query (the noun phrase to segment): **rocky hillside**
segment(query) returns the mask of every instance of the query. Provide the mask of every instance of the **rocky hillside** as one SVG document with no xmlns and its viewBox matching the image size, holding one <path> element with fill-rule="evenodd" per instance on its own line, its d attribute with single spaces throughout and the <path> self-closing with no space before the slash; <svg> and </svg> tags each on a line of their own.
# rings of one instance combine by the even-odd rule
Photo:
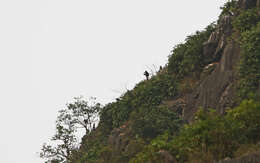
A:
<svg viewBox="0 0 260 163">
<path fill-rule="evenodd" d="M 184 119 L 191 120 L 194 116 L 194 114 L 199 107 L 205 108 L 216 108 L 217 111 L 222 114 L 225 113 L 226 109 L 237 105 L 236 98 L 236 83 L 239 77 L 237 74 L 239 70 L 237 68 L 243 52 L 243 49 L 241 49 L 241 42 L 237 41 L 239 37 L 241 31 L 237 31 L 234 27 L 235 22 L 239 21 L 237 19 L 240 15 L 243 10 L 247 10 L 256 7 L 260 7 L 260 1 L 254 0 L 240 0 L 237 5 L 240 11 L 236 11 L 235 9 L 231 9 L 227 11 L 220 16 L 216 30 L 212 32 L 209 38 L 203 45 L 203 56 L 211 59 L 212 63 L 206 66 L 203 70 L 211 69 L 209 74 L 207 74 L 205 78 L 199 81 L 198 87 L 194 89 L 191 93 L 183 96 L 184 102 L 186 107 L 184 107 L 183 114 Z M 256 15 L 256 24 L 260 19 L 259 15 Z M 242 23 L 252 23 L 250 22 L 239 22 Z"/>
<path fill-rule="evenodd" d="M 101 109 L 100 116 L 100 122 L 97 128 L 86 134 L 82 139 L 80 148 L 72 151 L 66 162 L 79 163 L 90 163 L 94 162 L 101 163 L 146 163 L 201 162 L 205 163 L 214 162 L 230 162 L 234 163 L 249 162 L 251 157 L 245 157 L 260 150 L 260 68 L 260 0 L 233 0 L 226 3 L 222 8 L 222 12 L 216 23 L 212 23 L 202 31 L 198 31 L 194 34 L 187 37 L 184 43 L 176 45 L 173 49 L 166 65 L 150 78 L 137 84 L 133 90 L 129 90 L 114 102 L 108 104 Z M 255 162 L 260 162 L 259 157 L 254 157 Z"/>
</svg>

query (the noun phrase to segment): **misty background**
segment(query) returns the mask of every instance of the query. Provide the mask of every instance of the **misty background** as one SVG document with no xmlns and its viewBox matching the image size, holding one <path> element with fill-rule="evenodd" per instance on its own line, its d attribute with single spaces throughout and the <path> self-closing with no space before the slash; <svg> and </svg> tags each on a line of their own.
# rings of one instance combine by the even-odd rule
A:
<svg viewBox="0 0 260 163">
<path fill-rule="evenodd" d="M 0 139 L 0 163 L 43 163 L 38 154 L 44 142 L 48 142 L 55 132 L 55 122 L 58 110 L 64 108 L 65 104 L 73 98 L 82 95 L 86 97 L 95 96 L 103 105 L 114 100 L 128 89 L 132 89 L 135 84 L 144 79 L 143 71 L 166 65 L 169 53 L 175 45 L 183 41 L 189 35 L 203 29 L 218 18 L 220 11 L 219 7 L 223 5 L 227 0 L 202 0 L 192 1 L 152 0 L 53 0 L 0 0 L 0 7 L 0 126 L 1 130 Z"/>
</svg>

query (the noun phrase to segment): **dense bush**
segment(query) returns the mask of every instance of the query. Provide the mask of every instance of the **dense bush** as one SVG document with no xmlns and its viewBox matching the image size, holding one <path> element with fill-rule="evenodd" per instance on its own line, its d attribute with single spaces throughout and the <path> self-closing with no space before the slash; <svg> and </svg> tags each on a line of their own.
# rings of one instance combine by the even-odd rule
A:
<svg viewBox="0 0 260 163">
<path fill-rule="evenodd" d="M 169 73 L 173 73 L 180 79 L 184 77 L 186 75 L 194 74 L 198 76 L 207 62 L 206 58 L 204 57 L 203 56 L 203 43 L 207 41 L 210 35 L 215 29 L 215 24 L 210 24 L 204 31 L 200 32 L 196 32 L 196 34 L 187 37 L 187 38 L 184 43 L 179 44 L 175 46 L 171 53 L 173 53 L 169 56 L 168 63 L 168 69 Z"/>
<path fill-rule="evenodd" d="M 239 32 L 241 33 L 247 31 L 245 30 L 249 30 L 254 26 L 260 21 L 259 13 L 260 9 L 258 8 L 253 8 L 255 9 L 251 9 L 243 11 L 236 17 L 232 23 L 233 27 Z"/>
<path fill-rule="evenodd" d="M 143 151 L 138 154 L 132 160 L 133 163 L 146 162 L 155 160 L 159 158 L 159 151 L 163 150 L 170 151 L 173 156 L 180 162 L 213 162 L 213 160 L 219 160 L 228 157 L 233 157 L 240 146 L 244 146 L 246 144 L 251 144 L 260 141 L 260 103 L 249 100 L 245 100 L 237 107 L 227 112 L 228 115 L 222 116 L 212 110 L 208 112 L 206 112 L 201 109 L 196 115 L 196 119 L 193 124 L 187 125 L 183 128 L 178 136 L 173 136 L 168 133 L 162 135 L 151 141 L 151 143 L 145 147 Z"/>
<path fill-rule="evenodd" d="M 118 127 L 128 120 L 131 112 L 135 110 L 140 110 L 140 108 L 148 108 L 157 106 L 164 100 L 168 98 L 174 97 L 178 92 L 177 88 L 178 88 L 177 82 L 173 76 L 166 73 L 161 74 L 156 75 L 158 76 L 153 76 L 149 81 L 143 81 L 136 85 L 134 89 L 125 93 L 118 101 L 106 105 L 101 113 L 100 118 L 100 124 L 103 124 L 107 126 L 111 126 L 112 129 Z"/>
<path fill-rule="evenodd" d="M 229 111 L 226 117 L 227 118 L 229 122 L 235 122 L 238 127 L 241 141 L 243 141 L 239 143 L 255 143 L 259 141 L 260 139 L 260 102 L 255 102 L 252 100 L 244 100 L 239 106 L 234 109 Z M 241 134 L 242 132 L 242 136 Z"/>
<path fill-rule="evenodd" d="M 164 133 L 156 138 L 152 140 L 150 144 L 146 146 L 145 147 L 143 151 L 139 153 L 134 157 L 130 160 L 130 163 L 142 163 L 147 162 L 158 163 L 162 163 L 164 162 L 160 157 L 160 155 L 159 151 L 162 150 L 168 150 L 170 147 L 168 142 L 174 137 L 172 135 L 167 132 Z"/>
<path fill-rule="evenodd" d="M 193 124 L 185 127 L 180 134 L 180 136 L 175 139 L 172 143 L 173 144 L 172 153 L 176 155 L 177 159 L 182 162 L 185 161 L 191 157 L 196 160 L 211 161 L 207 159 L 213 159 L 217 160 L 228 156 L 230 157 L 232 156 L 230 152 L 234 150 L 236 146 L 236 142 L 238 135 L 237 136 L 236 126 L 232 123 L 223 118 L 215 112 L 211 111 L 212 112 L 207 113 L 201 110 L 198 114 L 196 122 Z"/>
<path fill-rule="evenodd" d="M 202 161 L 210 156 L 212 156 L 210 159 L 218 160 L 227 157 L 232 157 L 234 153 L 238 148 L 240 144 L 248 143 L 253 141 L 254 142 L 260 139 L 259 135 L 260 125 L 260 103 L 246 100 L 241 103 L 241 105 L 228 112 L 226 116 L 221 116 L 214 112 L 210 112 L 208 113 L 201 110 L 198 114 L 197 119 L 194 124 L 185 127 L 178 137 L 172 142 L 173 145 L 172 152 L 179 156 L 180 161 L 184 161 L 186 159 L 190 157 L 195 158 Z"/>
<path fill-rule="evenodd" d="M 182 123 L 182 121 L 177 115 L 174 111 L 165 107 L 154 107 L 149 109 L 145 108 L 141 108 L 141 109 L 138 114 L 134 113 L 132 117 L 134 120 L 132 125 L 133 131 L 134 133 L 142 137 L 143 138 L 153 138 L 161 134 L 166 131 L 170 131 L 173 133 L 177 133 L 177 132 L 180 127 Z"/>
<path fill-rule="evenodd" d="M 241 34 L 241 40 L 242 54 L 241 61 L 239 65 L 239 78 L 238 91 L 239 95 L 243 100 L 243 98 L 247 98 L 251 95 L 250 94 L 254 93 L 258 86 L 259 86 L 260 76 L 260 27 L 260 23 L 257 24 L 257 25 L 246 31 Z"/>
<path fill-rule="evenodd" d="M 145 81 L 138 84 L 135 86 L 134 91 L 135 98 L 133 102 L 133 106 L 135 107 L 146 106 L 146 107 L 159 105 L 162 101 L 162 100 L 173 97 L 178 94 L 178 89 L 177 91 L 178 85 L 177 80 L 173 76 L 166 73 L 162 74 L 158 74 L 157 76 L 152 77 L 149 81 Z"/>
</svg>

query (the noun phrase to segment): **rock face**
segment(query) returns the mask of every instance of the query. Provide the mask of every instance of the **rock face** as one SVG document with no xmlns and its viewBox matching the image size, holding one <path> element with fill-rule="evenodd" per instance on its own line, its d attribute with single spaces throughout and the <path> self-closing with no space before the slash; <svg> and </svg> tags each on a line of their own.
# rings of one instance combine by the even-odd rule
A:
<svg viewBox="0 0 260 163">
<path fill-rule="evenodd" d="M 199 85 L 192 93 L 184 95 L 183 99 L 185 99 L 184 105 L 182 113 L 185 120 L 191 121 L 195 114 L 197 110 L 201 107 L 205 109 L 214 108 L 220 113 L 224 113 L 227 108 L 236 106 L 235 100 L 236 96 L 235 93 L 235 89 L 236 67 L 239 61 L 241 51 L 240 46 L 237 42 L 233 41 L 227 41 L 233 32 L 231 23 L 234 16 L 232 15 L 223 15 L 220 19 L 217 26 L 216 30 L 212 33 L 207 42 L 204 43 L 203 54 L 211 64 L 205 67 L 205 69 L 214 65 L 214 69 L 210 71 L 211 72 L 205 76 L 207 77 L 202 76 Z M 249 9 L 257 6 L 260 7 L 260 0 L 238 0 L 238 7 L 244 9 Z"/>
<path fill-rule="evenodd" d="M 235 68 L 240 56 L 240 50 L 239 46 L 236 42 L 232 41 L 228 41 L 228 37 L 230 37 L 232 32 L 232 26 L 231 24 L 232 16 L 228 15 L 222 17 L 219 22 L 219 24 L 216 31 L 212 33 L 208 40 L 204 45 L 204 56 L 208 58 L 212 58 L 211 62 L 212 61 L 215 67 L 213 71 L 204 79 L 203 79 L 199 85 L 192 93 L 185 96 L 186 106 L 183 112 L 184 119 L 190 121 L 193 117 L 198 108 L 201 107 L 206 109 L 211 108 L 216 108 L 218 112 L 223 113 L 227 107 L 231 107 L 234 106 L 234 90 L 235 72 Z"/>
<path fill-rule="evenodd" d="M 228 159 L 217 162 L 218 163 L 259 163 L 260 161 L 260 152 L 255 152 L 257 153 L 254 153 L 244 156 L 241 157 L 236 159 Z"/>
<path fill-rule="evenodd" d="M 203 52 L 205 57 L 207 58 L 211 58 L 210 62 L 211 61 L 212 62 L 220 61 L 221 57 L 221 55 L 225 47 L 224 47 L 226 43 L 227 39 L 231 34 L 232 30 L 232 27 L 231 22 L 232 16 L 229 15 L 225 15 L 220 19 L 219 24 L 216 31 L 213 32 L 206 43 L 204 43 L 204 47 Z"/>
<path fill-rule="evenodd" d="M 127 132 L 127 130 L 126 125 L 124 125 L 119 128 L 117 128 L 112 131 L 108 141 L 109 145 L 114 149 L 117 149 L 115 150 L 116 154 L 117 152 L 119 153 L 123 151 L 127 145 L 129 141 L 128 142 L 127 135 L 128 137 Z"/>
</svg>

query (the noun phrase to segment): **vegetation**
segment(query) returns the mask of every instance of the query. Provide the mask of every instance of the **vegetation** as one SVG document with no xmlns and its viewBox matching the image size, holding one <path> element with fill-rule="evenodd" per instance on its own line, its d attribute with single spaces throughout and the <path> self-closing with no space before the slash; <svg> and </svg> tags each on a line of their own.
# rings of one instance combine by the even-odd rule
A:
<svg viewBox="0 0 260 163">
<path fill-rule="evenodd" d="M 238 94 L 241 99 L 248 98 L 253 95 L 255 91 L 259 85 L 260 81 L 260 41 L 259 37 L 260 33 L 260 22 L 259 24 L 260 18 L 260 10 L 259 8 L 255 8 L 250 10 L 242 11 L 240 14 L 233 22 L 233 25 L 236 31 L 238 31 L 240 35 L 240 39 L 239 39 L 242 50 L 242 56 L 240 62 L 238 66 L 239 77 L 238 86 Z"/>
<path fill-rule="evenodd" d="M 83 97 L 76 97 L 75 99 L 74 97 L 74 102 L 72 103 L 67 104 L 67 108 L 59 111 L 59 114 L 57 122 L 60 123 L 66 122 L 67 123 L 72 125 L 77 128 L 84 128 L 86 134 L 90 134 L 91 130 L 95 129 L 95 125 L 98 123 L 99 117 L 99 113 L 101 109 L 101 107 L 99 103 L 96 103 L 96 99 L 92 97 L 89 101 L 83 99 Z"/>
<path fill-rule="evenodd" d="M 220 8 L 222 11 L 220 15 L 220 17 L 224 15 L 230 15 L 230 13 L 234 13 L 236 10 L 237 0 L 231 0 L 227 2 Z"/>
<path fill-rule="evenodd" d="M 168 69 L 169 73 L 173 73 L 178 79 L 182 79 L 184 76 L 193 74 L 195 77 L 199 77 L 200 74 L 205 65 L 208 63 L 208 58 L 203 57 L 203 43 L 207 41 L 211 33 L 215 30 L 216 26 L 214 23 L 210 25 L 205 29 L 206 30 L 200 32 L 198 31 L 193 35 L 188 36 L 185 43 L 178 44 L 172 51 L 172 53 L 169 57 L 168 62 Z"/>
<path fill-rule="evenodd" d="M 242 33 L 246 31 L 251 29 L 253 27 L 260 21 L 259 14 L 259 8 L 252 8 L 254 9 L 244 10 L 246 11 L 241 11 L 241 12 L 235 19 L 232 24 L 236 31 L 239 31 L 237 32 Z"/>
<path fill-rule="evenodd" d="M 159 135 L 166 131 L 172 132 L 173 133 L 177 133 L 177 132 L 181 125 L 183 121 L 179 118 L 175 112 L 165 107 L 155 107 L 153 108 L 148 108 L 150 109 L 143 108 L 141 109 L 142 111 L 138 113 L 135 112 L 133 115 L 133 119 L 135 119 L 135 120 L 132 125 L 133 127 L 133 133 L 134 133 L 143 138 L 154 138 Z"/>
<path fill-rule="evenodd" d="M 165 154 L 170 155 L 172 159 L 181 163 L 190 162 L 208 163 L 228 157 L 234 157 L 251 150 L 259 150 L 260 148 L 257 144 L 260 140 L 260 103 L 255 96 L 255 91 L 259 87 L 260 79 L 260 37 L 259 9 L 239 10 L 236 6 L 238 1 L 232 0 L 226 3 L 222 8 L 221 17 L 228 14 L 237 14 L 232 18 L 233 32 L 233 39 L 238 39 L 242 52 L 240 60 L 237 70 L 237 92 L 240 100 L 235 107 L 230 109 L 221 115 L 213 109 L 201 108 L 196 114 L 191 124 L 185 123 L 181 116 L 171 107 L 163 104 L 166 100 L 181 99 L 194 90 L 197 81 L 200 81 L 204 67 L 212 62 L 212 58 L 206 58 L 203 54 L 203 45 L 208 39 L 212 32 L 216 30 L 217 24 L 211 24 L 204 30 L 187 37 L 184 43 L 181 43 L 174 47 L 168 59 L 168 64 L 148 80 L 142 81 L 136 85 L 133 90 L 128 90 L 114 102 L 108 104 L 102 107 L 94 99 L 87 101 L 81 98 L 75 98 L 74 102 L 68 104 L 66 109 L 60 111 L 58 116 L 56 128 L 57 132 L 52 140 L 58 145 L 50 145 L 44 144 L 42 149 L 41 156 L 49 162 L 56 163 L 60 162 L 67 163 L 102 163 L 106 162 L 135 163 L 141 163 L 145 162 L 158 163 L 163 162 Z M 82 140 L 80 147 L 77 143 L 75 135 L 79 128 L 83 128 L 86 133 Z M 212 66 L 208 71 L 212 72 L 216 68 Z M 98 128 L 95 126 L 99 120 Z"/>
<path fill-rule="evenodd" d="M 72 125 L 68 124 L 57 124 L 56 129 L 56 133 L 52 138 L 51 140 L 58 145 L 48 145 L 45 143 L 42 148 L 42 150 L 40 154 L 40 157 L 46 159 L 46 163 L 67 163 L 71 156 L 72 152 L 73 151 L 77 149 L 76 137 L 74 136 L 75 129 Z"/>
<path fill-rule="evenodd" d="M 173 156 L 175 156 L 178 162 L 212 162 L 216 160 L 224 159 L 226 157 L 233 157 L 238 150 L 246 144 L 252 144 L 258 142 L 260 139 L 260 103 L 252 100 L 245 100 L 237 107 L 229 111 L 224 117 L 212 110 L 208 112 L 201 110 L 197 112 L 195 123 L 185 126 L 177 136 L 173 136 L 168 133 L 159 136 L 144 148 L 145 149 L 130 161 L 134 163 L 148 162 L 149 161 L 156 162 L 155 160 L 160 158 L 159 151 L 164 150 L 170 151 Z"/>
<path fill-rule="evenodd" d="M 97 117 L 101 108 L 99 103 L 96 103 L 94 98 L 91 99 L 92 104 L 89 105 L 88 101 L 85 100 L 81 97 L 74 99 L 74 102 L 67 104 L 67 108 L 59 111 L 58 117 L 56 121 L 56 134 L 52 137 L 51 141 L 52 141 L 51 145 L 44 144 L 40 153 L 40 157 L 46 159 L 46 163 L 69 163 L 72 157 L 72 153 L 76 151 L 78 148 L 76 133 L 78 128 L 84 128 L 86 132 L 86 135 L 89 135 L 92 130 L 95 129 L 95 123 L 97 123 Z"/>
<path fill-rule="evenodd" d="M 128 120 L 131 112 L 135 111 L 136 112 L 143 112 L 144 110 L 140 108 L 145 108 L 149 110 L 153 107 L 159 105 L 162 101 L 162 100 L 176 96 L 178 91 L 177 88 L 178 88 L 177 83 L 174 77 L 168 74 L 159 74 L 153 77 L 147 81 L 143 81 L 136 85 L 134 89 L 125 93 L 117 102 L 111 103 L 104 107 L 101 113 L 101 119 L 100 123 L 106 125 L 111 127 L 109 128 L 115 128 L 121 126 L 124 122 Z"/>
</svg>

